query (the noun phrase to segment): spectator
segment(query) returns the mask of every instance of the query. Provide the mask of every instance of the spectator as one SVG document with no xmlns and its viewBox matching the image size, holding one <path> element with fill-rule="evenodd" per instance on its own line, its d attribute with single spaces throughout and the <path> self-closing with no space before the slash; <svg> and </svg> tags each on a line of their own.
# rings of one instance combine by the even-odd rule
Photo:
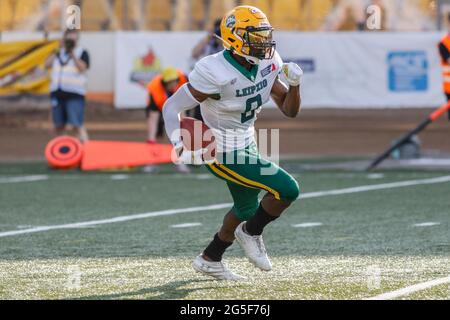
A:
<svg viewBox="0 0 450 320">
<path fill-rule="evenodd" d="M 221 19 L 216 19 L 214 23 L 214 27 L 202 41 L 197 44 L 192 51 L 192 59 L 194 63 L 202 58 L 202 57 L 216 53 L 224 49 L 223 48 L 222 41 L 216 36 L 220 37 L 220 29 Z"/>
<path fill-rule="evenodd" d="M 422 31 L 434 29 L 433 23 L 428 13 L 422 9 L 420 0 L 336 0 L 336 4 L 334 8 L 327 18 L 325 23 L 322 29 L 326 31 L 351 30 L 367 30 L 366 25 L 366 20 L 368 13 L 367 8 L 372 5 L 378 6 L 381 10 L 381 30 L 398 31 Z"/>
<path fill-rule="evenodd" d="M 214 54 L 224 49 L 222 42 L 218 37 L 221 37 L 220 30 L 221 19 L 216 19 L 213 28 L 204 39 L 197 44 L 192 51 L 191 60 L 191 70 L 196 62 L 202 58 L 208 55 Z M 202 118 L 199 105 L 195 108 L 188 111 L 188 115 L 202 121 Z"/>
<path fill-rule="evenodd" d="M 52 67 L 50 92 L 51 90 L 51 97 L 52 117 L 55 130 L 57 135 L 63 134 L 67 125 L 71 125 L 75 129 L 78 136 L 81 141 L 88 141 L 88 134 L 84 124 L 84 117 L 86 86 L 87 80 L 86 72 L 90 65 L 90 60 L 88 52 L 83 48 L 78 46 L 79 32 L 74 29 L 68 29 L 64 33 L 60 49 L 54 54 L 49 57 L 46 62 L 46 68 Z"/>
<path fill-rule="evenodd" d="M 430 16 L 421 6 L 421 1 L 417 0 L 378 0 L 382 2 L 386 13 L 386 29 L 390 31 L 426 31 L 435 29 L 435 26 Z"/>
<path fill-rule="evenodd" d="M 447 101 L 450 101 L 450 33 L 447 33 L 441 40 L 438 45 L 441 59 L 442 70 L 443 80 L 443 91 L 446 97 Z M 447 18 L 447 21 L 450 27 L 450 13 Z M 450 119 L 450 109 L 448 112 L 449 121 Z"/>
<path fill-rule="evenodd" d="M 339 0 L 333 10 L 329 15 L 326 20 L 325 24 L 322 28 L 326 31 L 350 30 L 354 30 L 354 29 L 362 31 L 365 27 L 365 19 L 366 17 L 365 10 L 368 1 L 364 0 Z M 348 26 L 349 21 L 351 21 L 352 26 Z"/>
</svg>

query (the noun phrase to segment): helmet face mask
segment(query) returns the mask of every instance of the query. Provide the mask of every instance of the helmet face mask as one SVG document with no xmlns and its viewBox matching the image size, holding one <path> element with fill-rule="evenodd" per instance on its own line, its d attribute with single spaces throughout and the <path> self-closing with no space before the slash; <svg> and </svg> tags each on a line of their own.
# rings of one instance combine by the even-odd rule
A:
<svg viewBox="0 0 450 320">
<path fill-rule="evenodd" d="M 269 27 L 263 27 L 259 28 L 247 27 L 242 38 L 243 40 L 243 46 L 242 51 L 247 55 L 251 57 L 257 58 L 258 60 L 271 59 L 274 55 L 276 44 L 272 37 L 273 28 Z"/>
</svg>

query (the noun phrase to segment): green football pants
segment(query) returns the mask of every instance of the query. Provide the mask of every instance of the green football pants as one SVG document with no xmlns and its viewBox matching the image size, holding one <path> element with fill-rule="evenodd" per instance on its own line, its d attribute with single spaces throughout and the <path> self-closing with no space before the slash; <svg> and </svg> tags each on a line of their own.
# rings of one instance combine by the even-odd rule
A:
<svg viewBox="0 0 450 320">
<path fill-rule="evenodd" d="M 216 176 L 226 181 L 234 202 L 232 210 L 239 220 L 245 221 L 254 215 L 259 205 L 258 196 L 262 190 L 266 191 L 273 195 L 276 199 L 292 202 L 298 198 L 300 191 L 298 183 L 291 175 L 274 163 L 262 158 L 258 152 L 256 144 L 253 143 L 246 148 L 223 154 L 218 154 L 218 159 L 215 163 L 207 165 L 207 168 Z"/>
</svg>

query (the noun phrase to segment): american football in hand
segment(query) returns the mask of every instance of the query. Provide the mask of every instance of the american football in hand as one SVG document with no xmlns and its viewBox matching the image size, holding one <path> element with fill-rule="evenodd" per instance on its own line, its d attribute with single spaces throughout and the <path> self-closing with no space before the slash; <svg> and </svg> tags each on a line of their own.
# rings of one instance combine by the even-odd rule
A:
<svg viewBox="0 0 450 320">
<path fill-rule="evenodd" d="M 208 161 L 214 159 L 216 150 L 215 138 L 211 129 L 205 124 L 201 121 L 197 119 L 189 117 L 183 117 L 180 122 L 181 134 L 181 138 L 183 145 L 186 150 L 192 151 L 196 151 L 202 149 L 207 149 L 203 156 L 203 160 Z"/>
</svg>

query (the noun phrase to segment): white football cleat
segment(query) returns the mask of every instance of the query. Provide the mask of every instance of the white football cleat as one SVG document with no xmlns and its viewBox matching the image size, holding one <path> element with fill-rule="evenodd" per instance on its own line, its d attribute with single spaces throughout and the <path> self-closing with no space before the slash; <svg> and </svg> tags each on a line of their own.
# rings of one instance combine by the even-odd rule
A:
<svg viewBox="0 0 450 320">
<path fill-rule="evenodd" d="M 192 266 L 196 271 L 205 275 L 213 277 L 220 280 L 239 281 L 246 280 L 246 278 L 242 276 L 232 273 L 223 262 L 219 262 L 209 261 L 203 258 L 201 254 L 194 259 Z"/>
<path fill-rule="evenodd" d="M 235 230 L 234 234 L 236 239 L 244 251 L 250 262 L 260 269 L 265 271 L 269 271 L 272 269 L 272 265 L 268 257 L 262 237 L 262 235 L 257 235 L 253 236 L 248 234 L 243 230 L 243 226 L 246 222 L 241 222 Z"/>
</svg>

